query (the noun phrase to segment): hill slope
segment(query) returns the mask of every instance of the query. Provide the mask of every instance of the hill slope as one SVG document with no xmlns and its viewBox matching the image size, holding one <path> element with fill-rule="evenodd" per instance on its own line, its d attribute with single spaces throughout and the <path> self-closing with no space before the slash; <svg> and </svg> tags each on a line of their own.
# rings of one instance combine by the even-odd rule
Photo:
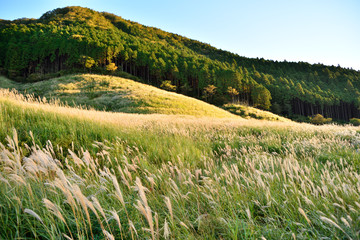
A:
<svg viewBox="0 0 360 240">
<path fill-rule="evenodd" d="M 232 86 L 239 94 L 235 97 L 240 101 L 244 101 L 251 105 L 258 105 L 265 101 L 278 106 L 276 111 L 286 115 L 313 115 L 319 113 L 331 118 L 346 121 L 353 117 L 360 117 L 360 90 L 360 72 L 339 67 L 316 64 L 268 61 L 263 59 L 251 59 L 214 48 L 207 44 L 126 20 L 109 13 L 101 13 L 90 9 L 78 7 L 66 7 L 47 12 L 39 19 L 23 19 L 12 21 L 0 20 L 0 71 L 10 77 L 19 81 L 32 81 L 42 79 L 59 72 L 77 70 L 97 72 L 110 71 L 124 71 L 140 78 L 145 82 L 159 86 L 163 80 L 170 80 L 176 87 L 177 91 L 190 96 L 206 99 L 210 102 L 219 105 L 229 102 L 234 96 L 229 96 L 228 89 Z M 206 86 L 213 85 L 217 88 L 211 98 L 207 98 Z M 265 104 L 262 108 L 268 108 L 271 104 Z"/>
<path fill-rule="evenodd" d="M 236 116 L 224 110 L 202 101 L 179 94 L 163 90 L 131 80 L 118 77 L 96 75 L 92 74 L 77 74 L 33 83 L 19 84 L 5 78 L 0 78 L 0 88 L 14 88 L 22 92 L 49 99 L 57 99 L 70 105 L 90 107 L 99 110 L 130 113 L 151 113 L 166 114 L 189 115 L 200 117 L 205 117 L 236 118 Z"/>
<path fill-rule="evenodd" d="M 288 119 L 275 114 L 268 111 L 261 110 L 256 108 L 244 105 L 238 104 L 227 104 L 223 106 L 223 110 L 224 109 L 234 114 L 248 119 L 252 118 L 257 119 L 262 119 L 270 121 L 283 121 L 281 122 L 291 121 Z"/>
<path fill-rule="evenodd" d="M 358 128 L 329 125 L 320 127 L 306 124 L 270 122 L 252 120 L 184 117 L 184 116 L 128 114 L 84 110 L 33 101 L 25 101 L 23 97 L 0 89 L 0 195 L 0 239 L 58 239 L 60 235 L 67 239 L 212 239 L 357 239 L 360 228 L 359 183 L 359 137 Z"/>
</svg>

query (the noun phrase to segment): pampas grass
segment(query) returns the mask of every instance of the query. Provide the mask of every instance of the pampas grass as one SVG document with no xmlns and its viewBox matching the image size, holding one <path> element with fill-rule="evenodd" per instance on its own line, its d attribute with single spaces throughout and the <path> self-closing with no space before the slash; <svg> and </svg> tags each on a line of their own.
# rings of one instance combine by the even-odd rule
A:
<svg viewBox="0 0 360 240">
<path fill-rule="evenodd" d="M 315 126 L 290 122 L 282 123 L 259 122 L 211 119 L 177 118 L 166 116 L 162 119 L 158 116 L 110 114 L 71 108 L 24 98 L 13 93 L 0 96 L 0 212 L 0 239 L 55 239 L 61 237 L 68 239 L 284 239 L 358 239 L 360 228 L 360 184 L 359 163 L 360 135 L 357 128 L 350 126 Z"/>
</svg>

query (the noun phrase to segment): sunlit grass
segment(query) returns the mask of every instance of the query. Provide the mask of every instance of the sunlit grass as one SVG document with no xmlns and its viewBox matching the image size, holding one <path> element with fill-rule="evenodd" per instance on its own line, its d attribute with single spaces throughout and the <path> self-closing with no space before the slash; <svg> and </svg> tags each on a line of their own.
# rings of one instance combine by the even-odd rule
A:
<svg viewBox="0 0 360 240">
<path fill-rule="evenodd" d="M 68 239 L 264 239 L 359 239 L 360 226 L 360 176 L 359 159 L 360 135 L 357 127 L 332 125 L 318 126 L 288 122 L 272 122 L 256 120 L 205 118 L 182 116 L 112 113 L 83 110 L 25 98 L 21 95 L 1 90 L 0 95 L 0 180 L 0 239 L 57 239 L 61 237 Z"/>
<path fill-rule="evenodd" d="M 245 105 L 237 104 L 224 104 L 223 108 L 236 115 L 238 115 L 244 118 L 250 119 L 250 118 L 266 120 L 271 121 L 279 121 L 286 122 L 291 121 L 288 119 L 275 114 L 268 111 L 261 110 L 256 108 Z"/>
<path fill-rule="evenodd" d="M 168 114 L 216 117 L 225 118 L 238 117 L 224 110 L 199 100 L 179 94 L 169 92 L 144 84 L 127 79 L 118 77 L 89 74 L 80 74 L 76 75 L 70 75 L 58 78 L 33 83 L 21 84 L 16 84 L 6 78 L 2 77 L 0 81 L 0 88 L 15 88 L 21 92 L 33 94 L 50 99 L 58 99 L 62 102 L 66 102 L 71 106 L 82 106 L 99 110 L 133 113 L 148 113 Z"/>
</svg>

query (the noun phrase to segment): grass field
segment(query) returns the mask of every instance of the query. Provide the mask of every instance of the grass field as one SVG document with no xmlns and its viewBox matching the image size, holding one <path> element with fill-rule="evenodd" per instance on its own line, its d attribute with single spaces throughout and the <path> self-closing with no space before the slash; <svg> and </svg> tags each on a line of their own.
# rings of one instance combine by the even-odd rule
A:
<svg viewBox="0 0 360 240">
<path fill-rule="evenodd" d="M 216 117 L 227 118 L 236 116 L 224 110 L 199 100 L 179 94 L 166 91 L 128 79 L 118 77 L 89 74 L 78 74 L 76 75 L 69 75 L 57 78 L 34 83 L 18 84 L 3 77 L 0 78 L 0 88 L 14 88 L 21 92 L 49 99 L 59 99 L 62 103 L 66 102 L 69 106 L 84 106 L 82 107 L 116 112 L 135 113 L 146 113 L 169 114 Z"/>
<path fill-rule="evenodd" d="M 274 121 L 288 121 L 290 120 L 270 112 L 243 105 L 235 104 L 226 104 L 222 109 L 193 98 L 159 89 L 148 85 L 124 78 L 91 74 L 74 74 L 34 83 L 20 84 L 0 76 L 0 88 L 15 89 L 23 93 L 32 94 L 38 97 L 45 97 L 48 99 L 56 99 L 70 106 L 96 109 L 115 112 L 156 114 L 187 115 L 202 117 L 236 118 L 236 115 L 246 118 L 250 118 Z"/>
<path fill-rule="evenodd" d="M 238 115 L 244 118 L 250 119 L 251 118 L 264 120 L 273 121 L 278 121 L 287 122 L 291 120 L 286 118 L 275 114 L 268 111 L 261 110 L 256 108 L 244 105 L 238 104 L 226 104 L 222 107 L 226 110 L 236 115 Z"/>
<path fill-rule="evenodd" d="M 360 228 L 360 157 L 359 153 L 360 141 L 359 127 L 332 125 L 318 126 L 288 122 L 274 122 L 236 118 L 220 118 L 149 114 L 128 114 L 83 110 L 37 100 L 4 90 L 0 91 L 0 195 L 0 239 L 227 239 L 358 239 Z"/>
</svg>

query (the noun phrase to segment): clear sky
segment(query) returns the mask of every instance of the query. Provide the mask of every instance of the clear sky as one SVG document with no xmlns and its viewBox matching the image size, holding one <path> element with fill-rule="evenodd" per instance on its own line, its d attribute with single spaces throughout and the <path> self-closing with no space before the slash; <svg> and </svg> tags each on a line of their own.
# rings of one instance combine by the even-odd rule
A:
<svg viewBox="0 0 360 240">
<path fill-rule="evenodd" d="M 0 0 L 0 18 L 11 20 L 23 17 L 38 18 L 45 12 L 59 7 L 72 6 L 83 6 L 99 11 L 106 11 L 145 25 L 159 28 L 210 44 L 216 47 L 233 52 L 246 57 L 256 57 L 284 61 L 303 61 L 313 63 L 323 63 L 327 65 L 337 65 L 360 70 L 360 0 L 220 0 L 183 0 L 177 1 L 165 0 L 38 0 Z"/>
</svg>

